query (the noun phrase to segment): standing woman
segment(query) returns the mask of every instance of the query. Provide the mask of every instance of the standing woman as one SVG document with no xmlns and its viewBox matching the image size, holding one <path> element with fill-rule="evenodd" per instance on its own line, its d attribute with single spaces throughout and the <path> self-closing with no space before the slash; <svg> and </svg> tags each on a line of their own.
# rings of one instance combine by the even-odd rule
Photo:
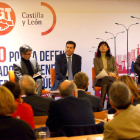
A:
<svg viewBox="0 0 140 140">
<path fill-rule="evenodd" d="M 96 86 L 101 87 L 101 99 L 102 105 L 104 108 L 104 103 L 106 95 L 106 92 L 108 95 L 108 92 L 112 84 L 116 79 L 118 72 L 115 59 L 111 54 L 110 52 L 110 48 L 108 44 L 106 43 L 108 42 L 103 41 L 99 43 L 96 56 L 94 59 L 94 66 L 96 75 L 98 75 L 103 69 L 107 72 L 108 76 L 103 77 L 102 79 L 98 79 L 98 81 L 95 77 L 93 88 Z"/>
</svg>

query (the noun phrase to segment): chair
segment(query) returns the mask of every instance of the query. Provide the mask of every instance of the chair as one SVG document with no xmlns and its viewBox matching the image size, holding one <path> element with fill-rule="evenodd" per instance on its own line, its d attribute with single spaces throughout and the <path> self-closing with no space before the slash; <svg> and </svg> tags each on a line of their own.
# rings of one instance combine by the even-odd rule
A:
<svg viewBox="0 0 140 140">
<path fill-rule="evenodd" d="M 16 82 L 16 80 L 15 76 L 14 71 L 8 71 L 9 81 Z M 42 94 L 49 94 L 49 90 L 42 89 Z"/>
<path fill-rule="evenodd" d="M 91 95 L 91 92 L 85 92 L 90 95 Z"/>
<path fill-rule="evenodd" d="M 92 86 L 94 84 L 94 80 L 96 76 L 95 70 L 93 66 L 92 69 Z M 94 86 L 96 87 L 92 88 L 96 91 L 101 91 L 101 87 Z"/>
<path fill-rule="evenodd" d="M 62 136 L 68 136 L 66 137 L 77 136 L 83 135 L 98 134 L 103 133 L 104 129 L 103 125 L 105 124 L 102 122 L 101 123 L 89 125 L 65 125 L 63 126 L 57 131 L 55 136 L 59 137 Z"/>
<path fill-rule="evenodd" d="M 36 126 L 37 125 L 46 124 L 46 119 L 47 121 L 48 116 L 34 116 L 34 121 Z"/>
<path fill-rule="evenodd" d="M 9 80 L 13 82 L 16 82 L 14 71 L 8 71 Z"/>
<path fill-rule="evenodd" d="M 95 112 L 93 113 L 95 118 L 95 120 L 106 121 L 107 121 L 108 110 L 104 110 L 106 111 Z"/>
<path fill-rule="evenodd" d="M 55 75 L 56 77 L 55 73 L 55 69 L 50 69 L 50 73 L 51 81 L 51 87 L 53 86 L 55 79 Z"/>
</svg>

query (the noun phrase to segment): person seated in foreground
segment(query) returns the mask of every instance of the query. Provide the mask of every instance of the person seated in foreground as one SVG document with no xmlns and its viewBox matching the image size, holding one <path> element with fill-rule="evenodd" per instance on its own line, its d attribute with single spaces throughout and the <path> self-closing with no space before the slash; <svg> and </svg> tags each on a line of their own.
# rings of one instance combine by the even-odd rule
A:
<svg viewBox="0 0 140 140">
<path fill-rule="evenodd" d="M 120 81 L 117 81 L 112 84 L 112 85 L 109 92 L 110 102 L 111 106 L 116 109 L 116 112 L 113 119 L 108 122 L 104 125 L 104 140 L 108 140 L 131 139 L 140 139 L 140 105 L 133 106 L 132 104 L 133 100 L 133 97 L 130 90 L 126 84 Z"/>
<path fill-rule="evenodd" d="M 48 97 L 42 97 L 37 95 L 36 90 L 37 85 L 32 77 L 28 75 L 24 75 L 20 78 L 19 83 L 20 87 L 23 95 L 24 93 L 26 96 L 27 97 L 23 97 L 23 101 L 26 102 L 26 103 L 31 105 L 34 113 L 34 116 L 43 116 L 48 115 L 48 112 L 49 106 L 51 102 L 52 100 L 53 102 L 53 99 Z"/>
<path fill-rule="evenodd" d="M 74 82 L 76 85 L 78 89 L 78 98 L 81 98 L 86 97 L 90 100 L 92 104 L 92 108 L 94 112 L 98 112 L 103 110 L 101 102 L 101 99 L 98 97 L 90 95 L 88 95 L 85 91 L 89 84 L 89 77 L 85 74 L 87 73 L 81 72 L 77 72 L 79 73 L 75 74 L 74 78 Z"/>
<path fill-rule="evenodd" d="M 114 114 L 114 118 L 108 122 L 104 125 L 104 140 L 128 140 L 132 139 L 139 140 L 140 138 L 140 105 L 132 106 L 133 98 L 131 92 L 126 84 L 120 81 L 115 81 L 112 85 L 109 92 L 110 102 L 111 106 L 116 109 L 116 113 Z M 88 137 L 87 140 L 94 140 L 94 138 L 92 137 Z"/>
<path fill-rule="evenodd" d="M 0 89 L 0 140 L 36 140 L 34 133 L 29 124 L 28 125 L 25 121 L 18 119 L 12 118 L 12 116 L 11 114 L 16 110 L 16 106 L 14 97 L 10 90 L 3 86 L 1 86 Z"/>
<path fill-rule="evenodd" d="M 61 83 L 59 88 L 61 99 L 54 101 L 51 102 L 49 109 L 49 116 L 46 123 L 46 126 L 48 126 L 51 132 L 56 132 L 58 129 L 64 125 L 84 125 L 95 124 L 94 116 L 93 113 L 92 109 L 92 105 L 89 99 L 85 98 L 77 98 L 77 89 L 76 85 L 72 81 L 66 80 Z"/>
<path fill-rule="evenodd" d="M 15 101 L 17 105 L 17 107 L 16 111 L 12 114 L 13 118 L 17 118 L 23 120 L 29 124 L 30 124 L 30 125 L 32 128 L 33 129 L 35 128 L 34 119 L 33 111 L 31 106 L 28 104 L 24 102 L 23 101 L 21 98 L 21 90 L 18 84 L 14 82 L 10 81 L 8 81 L 4 83 L 3 86 L 7 87 L 12 93 L 14 95 Z"/>
</svg>

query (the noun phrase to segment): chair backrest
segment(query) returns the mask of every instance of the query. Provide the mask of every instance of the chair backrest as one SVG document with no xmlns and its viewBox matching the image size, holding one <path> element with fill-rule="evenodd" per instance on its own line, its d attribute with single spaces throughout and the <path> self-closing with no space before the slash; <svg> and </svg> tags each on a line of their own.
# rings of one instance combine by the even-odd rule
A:
<svg viewBox="0 0 140 140">
<path fill-rule="evenodd" d="M 65 125 L 60 128 L 56 133 L 56 136 L 68 136 L 66 137 L 77 136 L 83 135 L 98 134 L 103 133 L 104 127 L 103 128 L 104 123 L 102 121 L 101 123 L 90 125 Z"/>
<path fill-rule="evenodd" d="M 90 95 L 91 95 L 91 92 L 85 92 Z"/>
<path fill-rule="evenodd" d="M 55 75 L 56 77 L 55 73 L 55 69 L 50 69 L 51 82 L 51 87 L 53 86 L 55 79 Z"/>
<path fill-rule="evenodd" d="M 14 71 L 8 71 L 9 81 L 16 82 Z"/>
<path fill-rule="evenodd" d="M 94 67 L 92 67 L 92 86 L 94 84 L 94 80 L 96 75 Z"/>
<path fill-rule="evenodd" d="M 35 125 L 47 124 L 46 123 L 48 116 L 34 116 L 34 119 Z"/>
<path fill-rule="evenodd" d="M 104 110 L 106 111 L 94 112 L 95 121 L 96 119 L 107 120 L 108 110 Z"/>
</svg>

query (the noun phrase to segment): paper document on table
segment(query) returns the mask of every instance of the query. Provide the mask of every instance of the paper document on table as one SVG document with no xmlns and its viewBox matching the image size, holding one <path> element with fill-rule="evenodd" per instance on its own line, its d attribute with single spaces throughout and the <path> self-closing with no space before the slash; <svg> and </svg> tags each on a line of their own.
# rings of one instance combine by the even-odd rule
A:
<svg viewBox="0 0 140 140">
<path fill-rule="evenodd" d="M 96 76 L 97 79 L 101 79 L 105 76 L 109 76 L 108 75 L 104 69 Z"/>
</svg>

